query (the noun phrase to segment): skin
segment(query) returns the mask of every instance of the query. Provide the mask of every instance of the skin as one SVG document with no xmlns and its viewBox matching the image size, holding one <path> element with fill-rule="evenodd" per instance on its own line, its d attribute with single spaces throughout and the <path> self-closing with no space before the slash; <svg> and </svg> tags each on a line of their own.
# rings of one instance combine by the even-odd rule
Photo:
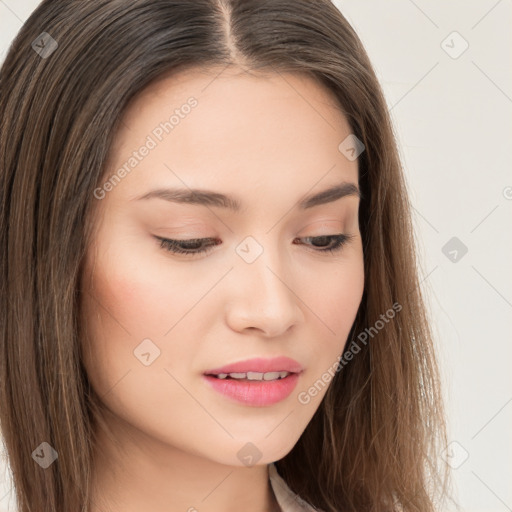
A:
<svg viewBox="0 0 512 512">
<path fill-rule="evenodd" d="M 104 421 L 112 434 L 99 430 L 94 473 L 94 510 L 176 512 L 279 511 L 268 480 L 268 464 L 284 457 L 295 445 L 327 392 L 327 385 L 307 404 L 298 402 L 298 394 L 309 389 L 334 363 L 342 352 L 362 298 L 364 283 L 363 251 L 358 221 L 359 198 L 353 195 L 303 211 L 294 208 L 301 198 L 346 180 L 358 185 L 358 161 L 349 161 L 337 148 L 352 130 L 330 93 L 310 78 L 294 74 L 270 74 L 264 77 L 235 70 L 192 70 L 165 77 L 149 86 L 128 106 L 112 150 L 108 178 L 146 141 L 148 134 L 193 95 L 199 104 L 125 177 L 97 203 L 96 233 L 86 255 L 81 309 L 85 327 L 84 362 L 91 384 L 105 406 Z M 286 399 L 272 406 L 256 407 L 236 403 L 211 389 L 201 378 L 205 370 L 254 357 L 270 357 L 288 355 L 304 367 L 295 391 Z M 159 187 L 203 188 L 237 196 L 244 208 L 238 213 L 215 207 L 173 203 L 158 198 L 139 200 L 134 198 Z M 175 255 L 159 245 L 154 235 L 173 239 L 212 238 L 222 241 L 209 252 L 195 256 Z M 308 238 L 341 233 L 354 236 L 338 253 L 321 253 Z M 261 255 L 249 265 L 234 249 L 249 235 L 264 249 Z M 139 344 L 149 337 L 161 353 L 148 367 L 133 354 Z M 246 466 L 236 453 L 250 441 L 262 455 L 255 466 Z M 291 243 L 299 237 L 304 243 Z"/>
</svg>

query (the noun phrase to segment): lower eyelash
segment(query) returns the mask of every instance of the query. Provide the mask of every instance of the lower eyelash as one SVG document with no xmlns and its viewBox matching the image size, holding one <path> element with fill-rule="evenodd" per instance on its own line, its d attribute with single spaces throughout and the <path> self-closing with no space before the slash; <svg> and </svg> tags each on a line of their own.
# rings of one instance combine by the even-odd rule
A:
<svg viewBox="0 0 512 512">
<path fill-rule="evenodd" d="M 159 237 L 154 237 L 158 240 L 160 240 L 160 247 L 170 252 L 179 254 L 192 255 L 205 253 L 211 250 L 217 243 L 210 244 L 198 249 L 184 249 L 179 244 L 195 244 L 214 239 L 205 238 L 201 239 L 176 240 Z M 337 235 L 326 235 L 314 237 L 302 237 L 303 240 L 329 239 L 334 241 L 334 245 L 330 247 L 325 248 L 311 249 L 315 252 L 323 252 L 334 253 L 341 250 L 347 243 L 355 237 L 355 235 L 335 234 Z"/>
</svg>

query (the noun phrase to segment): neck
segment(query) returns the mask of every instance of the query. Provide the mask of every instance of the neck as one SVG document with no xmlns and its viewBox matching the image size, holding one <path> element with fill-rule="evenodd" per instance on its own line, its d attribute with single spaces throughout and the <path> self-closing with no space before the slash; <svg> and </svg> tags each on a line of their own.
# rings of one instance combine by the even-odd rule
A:
<svg viewBox="0 0 512 512">
<path fill-rule="evenodd" d="M 133 512 L 144 510 L 155 512 L 197 512 L 203 510 L 211 512 L 281 512 L 269 482 L 267 465 L 245 466 L 229 466 L 179 449 L 149 436 L 131 426 L 119 424 L 110 426 L 113 438 L 103 430 L 98 431 L 96 439 L 91 495 L 93 505 L 90 512 Z"/>
</svg>

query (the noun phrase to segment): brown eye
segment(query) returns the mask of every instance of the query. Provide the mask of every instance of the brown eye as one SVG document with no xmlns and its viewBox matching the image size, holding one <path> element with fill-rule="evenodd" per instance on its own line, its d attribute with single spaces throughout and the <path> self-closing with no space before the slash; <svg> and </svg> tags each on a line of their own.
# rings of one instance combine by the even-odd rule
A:
<svg viewBox="0 0 512 512">
<path fill-rule="evenodd" d="M 314 237 L 305 237 L 301 240 L 307 240 L 314 241 L 313 244 L 314 247 L 321 247 L 313 250 L 320 252 L 336 252 L 342 249 L 349 241 L 355 237 L 354 235 L 337 234 L 335 235 L 326 235 Z M 329 242 L 332 244 L 329 247 Z"/>
<path fill-rule="evenodd" d="M 220 243 L 216 240 L 211 238 L 204 238 L 181 240 L 170 239 L 159 237 L 154 237 L 160 241 L 160 247 L 170 252 L 177 254 L 194 255 L 209 252 L 214 246 Z M 312 241 L 313 250 L 317 252 L 326 252 L 331 253 L 339 251 L 352 239 L 356 236 L 352 235 L 337 234 L 335 235 L 326 235 L 314 237 L 306 237 L 295 239 L 300 240 Z"/>
<path fill-rule="evenodd" d="M 198 239 L 180 240 L 168 239 L 159 237 L 155 237 L 160 241 L 160 246 L 164 249 L 171 252 L 181 254 L 198 254 L 208 252 L 214 245 L 218 245 L 214 239 L 208 238 Z M 206 245 L 203 243 L 214 240 L 213 243 Z"/>
</svg>

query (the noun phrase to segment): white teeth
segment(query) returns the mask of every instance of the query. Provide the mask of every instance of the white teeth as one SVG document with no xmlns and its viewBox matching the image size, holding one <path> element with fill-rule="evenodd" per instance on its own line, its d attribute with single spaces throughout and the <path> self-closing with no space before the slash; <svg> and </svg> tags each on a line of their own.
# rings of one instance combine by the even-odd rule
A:
<svg viewBox="0 0 512 512">
<path fill-rule="evenodd" d="M 263 379 L 266 380 L 275 380 L 279 378 L 280 376 L 280 372 L 268 372 L 263 375 Z"/>
<path fill-rule="evenodd" d="M 216 375 L 217 378 L 222 379 L 226 379 L 228 376 L 233 379 L 259 380 L 259 381 L 263 380 L 268 381 L 281 379 L 287 377 L 289 374 L 289 372 L 284 371 L 280 372 L 268 372 L 264 373 L 258 372 L 236 373 L 221 373 Z"/>
<path fill-rule="evenodd" d="M 250 380 L 263 380 L 264 374 L 259 372 L 248 372 L 247 375 L 247 379 Z"/>
</svg>

